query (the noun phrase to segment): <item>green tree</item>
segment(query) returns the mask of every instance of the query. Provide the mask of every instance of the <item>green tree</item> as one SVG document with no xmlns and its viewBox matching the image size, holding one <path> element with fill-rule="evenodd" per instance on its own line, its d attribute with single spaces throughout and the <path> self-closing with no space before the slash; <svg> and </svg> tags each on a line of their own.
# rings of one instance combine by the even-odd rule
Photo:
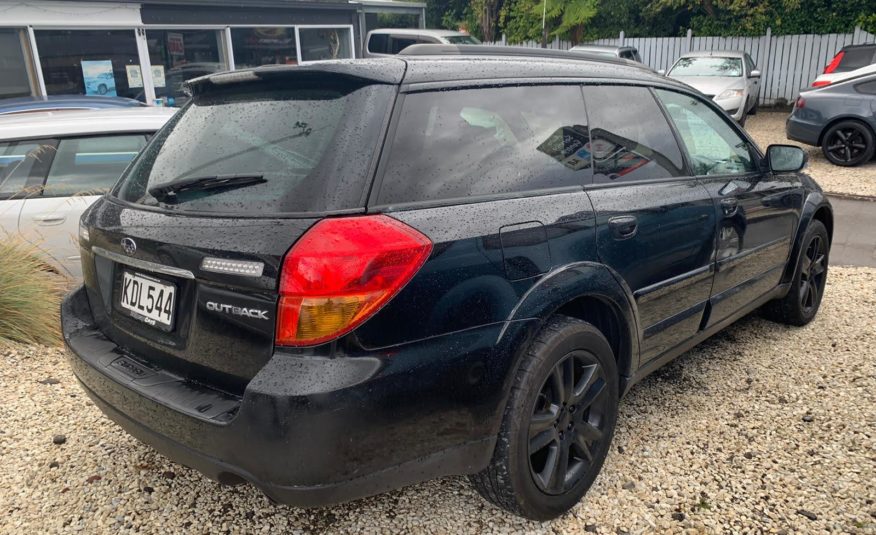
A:
<svg viewBox="0 0 876 535">
<path fill-rule="evenodd" d="M 673 20 L 674 34 L 679 36 L 689 27 L 698 35 L 736 36 L 740 35 L 761 36 L 769 26 L 773 34 L 844 33 L 852 31 L 856 23 L 865 25 L 874 12 L 874 0 L 844 0 L 840 2 L 832 0 L 650 0 L 645 9 L 646 17 L 654 18 L 667 17 Z"/>
<path fill-rule="evenodd" d="M 598 14 L 599 0 L 508 0 L 499 17 L 501 29 L 512 43 L 541 38 L 544 45 L 549 38 L 558 37 L 578 42 L 583 39 L 586 24 Z M 542 31 L 543 17 L 545 25 Z"/>
</svg>

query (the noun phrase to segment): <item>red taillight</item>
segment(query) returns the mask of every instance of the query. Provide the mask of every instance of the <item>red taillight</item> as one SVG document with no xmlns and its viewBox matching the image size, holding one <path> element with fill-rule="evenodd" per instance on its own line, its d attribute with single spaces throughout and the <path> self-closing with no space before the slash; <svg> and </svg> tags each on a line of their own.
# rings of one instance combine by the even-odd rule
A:
<svg viewBox="0 0 876 535">
<path fill-rule="evenodd" d="M 829 74 L 834 72 L 839 66 L 843 58 L 845 53 L 844 51 L 840 51 L 825 68 L 824 74 Z"/>
<path fill-rule="evenodd" d="M 832 82 L 828 80 L 816 80 L 810 85 L 813 87 L 823 87 L 831 85 Z"/>
<path fill-rule="evenodd" d="M 798 109 L 801 109 L 805 107 L 805 100 L 802 96 L 798 96 L 798 98 L 796 99 L 794 107 Z"/>
<path fill-rule="evenodd" d="M 287 346 L 313 345 L 331 340 L 351 331 L 375 313 L 409 281 L 425 262 L 432 249 L 431 241 L 416 230 L 399 221 L 383 215 L 323 219 L 305 233 L 285 256 L 280 277 L 276 344 Z"/>
</svg>

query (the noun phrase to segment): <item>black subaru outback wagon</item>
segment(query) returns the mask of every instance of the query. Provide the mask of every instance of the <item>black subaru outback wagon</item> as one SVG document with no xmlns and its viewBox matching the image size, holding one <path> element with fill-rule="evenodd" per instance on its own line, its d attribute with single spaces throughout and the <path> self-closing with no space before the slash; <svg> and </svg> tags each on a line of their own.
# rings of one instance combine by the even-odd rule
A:
<svg viewBox="0 0 876 535">
<path fill-rule="evenodd" d="M 311 507 L 349 500 L 446 474 L 468 474 L 483 497 L 510 511 L 534 519 L 550 519 L 575 505 L 595 479 L 610 447 L 621 395 L 644 376 L 759 306 L 778 322 L 802 326 L 814 318 L 824 292 L 833 218 L 830 205 L 815 182 L 801 173 L 805 155 L 796 147 L 773 146 L 765 153 L 713 103 L 688 87 L 620 60 L 554 54 L 536 58 L 514 49 L 437 48 L 398 58 L 258 68 L 203 77 L 190 83 L 192 99 L 151 141 L 112 190 L 83 216 L 80 235 L 85 283 L 62 303 L 62 322 L 72 367 L 86 391 L 110 418 L 161 453 L 224 483 L 250 482 L 279 502 Z"/>
</svg>

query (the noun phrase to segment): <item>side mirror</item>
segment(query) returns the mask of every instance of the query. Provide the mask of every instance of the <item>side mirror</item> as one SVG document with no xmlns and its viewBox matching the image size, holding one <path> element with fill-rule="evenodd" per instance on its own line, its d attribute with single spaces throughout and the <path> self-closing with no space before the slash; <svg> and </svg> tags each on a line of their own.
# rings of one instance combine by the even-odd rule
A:
<svg viewBox="0 0 876 535">
<path fill-rule="evenodd" d="M 666 69 L 660 69 L 656 72 L 660 75 L 666 75 Z"/>
<path fill-rule="evenodd" d="M 786 145 L 770 145 L 767 149 L 767 161 L 770 171 L 777 173 L 797 172 L 803 168 L 807 162 L 808 156 L 806 152 L 798 146 Z"/>
<path fill-rule="evenodd" d="M 761 71 L 756 69 L 754 70 L 752 70 L 749 75 L 750 78 L 760 78 L 761 76 Z"/>
</svg>

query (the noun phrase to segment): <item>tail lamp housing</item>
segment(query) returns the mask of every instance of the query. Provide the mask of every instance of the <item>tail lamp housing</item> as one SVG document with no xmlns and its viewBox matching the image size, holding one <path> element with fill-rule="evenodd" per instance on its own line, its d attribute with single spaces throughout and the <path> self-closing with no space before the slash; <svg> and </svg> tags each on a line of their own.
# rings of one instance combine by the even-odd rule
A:
<svg viewBox="0 0 876 535">
<path fill-rule="evenodd" d="M 432 249 L 431 241 L 415 229 L 393 218 L 383 215 L 361 216 L 324 219 L 312 227 L 297 241 L 284 258 L 280 275 L 278 312 L 275 342 L 281 346 L 312 346 L 335 339 L 353 330 L 372 316 L 405 286 L 426 261 Z"/>
<path fill-rule="evenodd" d="M 813 87 L 824 87 L 828 86 L 832 84 L 832 82 L 828 80 L 816 80 L 810 85 Z"/>
</svg>

